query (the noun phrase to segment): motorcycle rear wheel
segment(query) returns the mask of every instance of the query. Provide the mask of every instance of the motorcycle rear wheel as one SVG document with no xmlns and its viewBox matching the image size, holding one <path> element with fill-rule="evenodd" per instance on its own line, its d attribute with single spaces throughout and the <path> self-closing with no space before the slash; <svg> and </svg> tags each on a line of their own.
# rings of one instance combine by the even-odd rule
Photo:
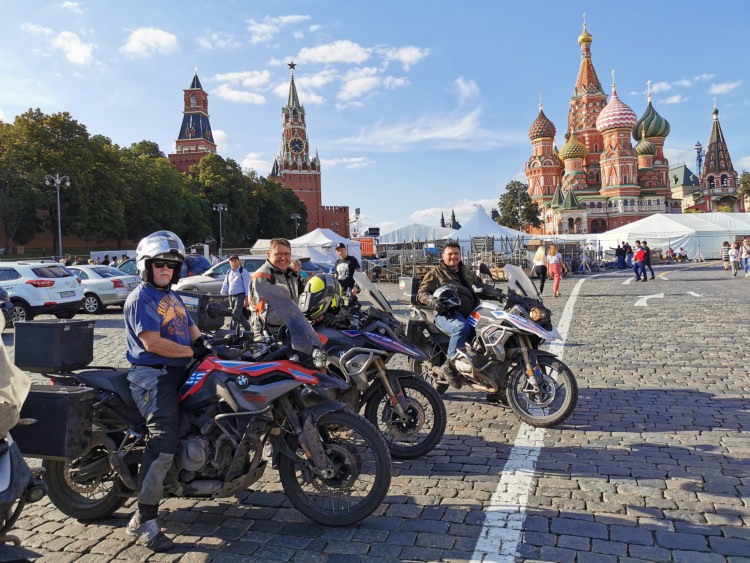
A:
<svg viewBox="0 0 750 563">
<path fill-rule="evenodd" d="M 523 421 L 533 426 L 546 428 L 556 426 L 568 418 L 576 406 L 578 395 L 577 383 L 573 374 L 569 367 L 557 358 L 550 356 L 539 356 L 538 362 L 544 376 L 544 381 L 541 392 L 536 394 L 524 392 L 528 379 L 523 362 L 516 363 L 511 370 L 506 390 L 509 405 Z"/>
<path fill-rule="evenodd" d="M 298 456 L 297 462 L 286 456 L 280 456 L 278 470 L 283 489 L 294 506 L 303 514 L 314 521 L 327 526 L 346 526 L 359 522 L 369 515 L 382 503 L 389 489 L 391 478 L 391 458 L 385 441 L 375 427 L 358 414 L 343 409 L 325 414 L 318 420 L 317 425 L 326 452 L 337 471 L 331 479 L 325 479 L 313 473 L 299 445 L 296 449 Z"/>
<path fill-rule="evenodd" d="M 399 381 L 409 405 L 407 411 L 407 421 L 401 421 L 394 409 L 389 397 L 381 385 L 378 390 L 369 400 L 365 407 L 365 417 L 380 430 L 387 443 L 392 457 L 399 459 L 413 459 L 426 454 L 438 445 L 444 434 L 447 423 L 447 416 L 444 402 L 438 392 L 423 379 L 415 377 L 400 377 Z"/>
<path fill-rule="evenodd" d="M 47 486 L 47 494 L 54 505 L 64 514 L 80 520 L 95 520 L 107 517 L 123 506 L 128 498 L 115 494 L 115 481 L 116 477 L 109 464 L 107 450 L 102 445 L 93 448 L 81 458 L 66 461 L 44 460 L 42 464 L 45 470 L 43 479 Z M 101 470 L 98 474 L 83 480 L 78 477 L 78 473 L 84 466 L 93 467 L 101 466 Z"/>
<path fill-rule="evenodd" d="M 417 374 L 421 379 L 425 381 L 437 391 L 439 395 L 444 395 L 448 390 L 450 386 L 449 384 L 438 381 L 434 373 L 428 365 L 424 362 L 412 359 L 410 359 L 409 362 L 410 370 Z"/>
</svg>

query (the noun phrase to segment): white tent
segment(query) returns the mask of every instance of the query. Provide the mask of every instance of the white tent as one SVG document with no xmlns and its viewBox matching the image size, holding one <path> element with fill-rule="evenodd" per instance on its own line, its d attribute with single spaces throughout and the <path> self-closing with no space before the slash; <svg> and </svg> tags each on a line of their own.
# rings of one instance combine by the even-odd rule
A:
<svg viewBox="0 0 750 563">
<path fill-rule="evenodd" d="M 350 240 L 342 237 L 330 229 L 318 228 L 313 231 L 290 241 L 292 248 L 293 255 L 300 257 L 310 257 L 312 261 L 329 262 L 334 262 L 339 259 L 334 248 L 341 242 L 346 245 L 348 254 L 355 257 L 361 263 L 361 247 L 359 242 Z"/>
<path fill-rule="evenodd" d="M 665 250 L 670 247 L 675 250 L 682 246 L 691 260 L 698 255 L 706 259 L 719 259 L 720 249 L 724 241 L 733 242 L 737 236 L 750 236 L 750 213 L 698 213 L 696 214 L 656 214 L 634 222 L 600 234 L 589 235 L 589 240 L 598 240 L 603 248 L 615 247 L 623 241 L 631 243 L 636 239 L 647 240 L 650 248 Z"/>
<path fill-rule="evenodd" d="M 418 242 L 431 241 L 445 238 L 453 234 L 456 230 L 440 227 L 434 227 L 416 223 L 412 224 L 382 235 L 378 237 L 378 244 L 394 244 L 410 242 Z"/>
<path fill-rule="evenodd" d="M 477 237 L 491 237 L 495 239 L 495 246 L 494 250 L 501 250 L 499 241 L 503 240 L 508 241 L 526 241 L 531 235 L 498 224 L 489 217 L 482 206 L 478 206 L 474 213 L 464 224 L 460 229 L 448 237 L 442 237 L 457 240 L 461 246 L 464 253 L 468 252 L 470 248 L 471 239 Z"/>
</svg>

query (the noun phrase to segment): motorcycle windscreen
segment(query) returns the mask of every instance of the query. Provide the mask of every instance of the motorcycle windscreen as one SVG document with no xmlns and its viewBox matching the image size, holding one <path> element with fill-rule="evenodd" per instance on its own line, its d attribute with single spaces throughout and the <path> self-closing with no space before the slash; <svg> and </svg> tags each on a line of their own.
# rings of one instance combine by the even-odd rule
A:
<svg viewBox="0 0 750 563">
<path fill-rule="evenodd" d="M 506 264 L 503 268 L 508 280 L 508 288 L 513 290 L 529 298 L 538 299 L 539 295 L 536 287 L 523 269 L 515 265 L 510 264 Z"/>
<path fill-rule="evenodd" d="M 256 285 L 256 291 L 261 299 L 266 299 L 266 306 L 271 307 L 283 322 L 290 336 L 293 349 L 306 354 L 311 354 L 314 348 L 323 348 L 318 336 L 295 302 L 290 297 L 288 290 L 278 285 L 264 283 Z"/>
<path fill-rule="evenodd" d="M 353 276 L 356 283 L 359 287 L 365 299 L 373 303 L 374 306 L 378 309 L 385 312 L 392 312 L 392 308 L 391 306 L 385 297 L 374 285 L 369 279 L 365 273 L 359 271 L 355 271 Z"/>
</svg>

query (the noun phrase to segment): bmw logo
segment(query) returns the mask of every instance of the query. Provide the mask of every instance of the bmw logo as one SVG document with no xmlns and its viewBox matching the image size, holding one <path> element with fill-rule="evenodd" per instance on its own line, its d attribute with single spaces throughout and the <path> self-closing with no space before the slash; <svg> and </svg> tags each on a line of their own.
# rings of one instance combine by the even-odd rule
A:
<svg viewBox="0 0 750 563">
<path fill-rule="evenodd" d="M 249 383 L 249 377 L 245 375 L 239 375 L 236 379 L 236 385 L 240 388 L 244 389 L 244 388 L 248 387 Z"/>
</svg>

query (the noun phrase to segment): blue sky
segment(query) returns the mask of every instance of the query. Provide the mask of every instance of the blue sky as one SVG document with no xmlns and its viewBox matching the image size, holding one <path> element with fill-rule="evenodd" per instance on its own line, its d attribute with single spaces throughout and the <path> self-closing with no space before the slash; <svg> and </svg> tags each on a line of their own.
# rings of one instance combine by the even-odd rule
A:
<svg viewBox="0 0 750 563">
<path fill-rule="evenodd" d="M 281 142 L 281 110 L 288 92 L 290 59 L 297 63 L 295 74 L 300 100 L 307 110 L 308 138 L 322 160 L 323 204 L 361 208 L 360 227 L 380 226 L 382 233 L 415 221 L 434 225 L 454 208 L 459 221 L 467 219 L 478 203 L 492 207 L 510 180 L 524 180 L 523 167 L 531 152 L 527 131 L 538 112 L 540 91 L 546 115 L 556 124 L 558 146 L 563 146 L 568 106 L 580 64 L 579 36 L 584 14 L 593 39 L 592 58 L 600 80 L 608 93 L 615 68 L 618 94 L 640 117 L 646 105 L 646 81 L 651 81 L 655 109 L 672 124 L 664 149 L 671 163 L 685 162 L 694 170 L 696 140 L 707 145 L 714 97 L 736 170 L 750 170 L 750 82 L 746 33 L 750 4 L 744 0 L 713 2 L 676 1 L 613 3 L 606 2 L 400 1 L 382 0 L 378 2 L 242 0 L 74 1 L 0 0 L 4 28 L 0 40 L 0 119 L 9 121 L 32 106 L 48 113 L 68 111 L 94 134 L 104 134 L 123 147 L 143 139 L 156 141 L 165 153 L 172 152 L 181 121 L 182 90 L 190 85 L 195 67 L 208 96 L 212 127 L 222 156 L 230 157 L 266 177 Z"/>
</svg>

